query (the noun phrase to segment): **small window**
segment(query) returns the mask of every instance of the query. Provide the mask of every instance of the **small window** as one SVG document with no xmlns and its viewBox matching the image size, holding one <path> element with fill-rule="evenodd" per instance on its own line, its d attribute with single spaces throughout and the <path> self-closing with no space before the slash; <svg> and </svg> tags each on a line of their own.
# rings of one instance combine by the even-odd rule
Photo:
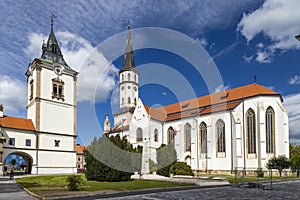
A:
<svg viewBox="0 0 300 200">
<path fill-rule="evenodd" d="M 128 97 L 128 104 L 131 104 L 131 99 L 132 98 Z"/>
<path fill-rule="evenodd" d="M 9 145 L 15 145 L 15 138 L 9 138 Z"/>
<path fill-rule="evenodd" d="M 80 157 L 78 157 L 78 161 L 80 161 Z"/>
<path fill-rule="evenodd" d="M 80 168 L 80 164 L 76 167 L 79 168 Z"/>
<path fill-rule="evenodd" d="M 124 74 L 122 74 L 122 81 L 124 81 Z"/>
<path fill-rule="evenodd" d="M 128 73 L 128 81 L 130 81 L 131 77 L 130 78 L 130 73 Z"/>
<path fill-rule="evenodd" d="M 30 139 L 26 139 L 25 141 L 25 145 L 29 147 L 31 146 L 31 140 Z"/>
<path fill-rule="evenodd" d="M 54 140 L 55 144 L 55 147 L 59 147 L 60 143 L 60 140 Z"/>
<path fill-rule="evenodd" d="M 124 98 L 122 98 L 122 105 L 124 105 Z"/>
<path fill-rule="evenodd" d="M 57 95 L 57 84 L 54 84 L 53 87 L 53 94 L 56 95 Z"/>
<path fill-rule="evenodd" d="M 157 142 L 158 142 L 158 130 L 156 128 L 154 131 L 154 141 Z"/>
<path fill-rule="evenodd" d="M 136 75 L 134 75 L 134 76 L 134 80 L 136 83 L 137 79 Z"/>
<path fill-rule="evenodd" d="M 63 87 L 60 85 L 59 84 L 59 88 L 58 92 L 59 96 L 62 96 L 63 94 Z"/>
<path fill-rule="evenodd" d="M 30 101 L 33 97 L 33 80 L 31 80 L 30 83 Z"/>
</svg>

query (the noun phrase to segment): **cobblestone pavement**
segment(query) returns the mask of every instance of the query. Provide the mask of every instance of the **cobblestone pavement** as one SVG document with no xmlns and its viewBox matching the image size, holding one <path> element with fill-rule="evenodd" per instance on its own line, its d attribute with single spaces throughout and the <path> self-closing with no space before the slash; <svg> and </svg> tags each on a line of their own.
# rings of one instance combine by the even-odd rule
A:
<svg viewBox="0 0 300 200">
<path fill-rule="evenodd" d="M 34 200 L 35 198 L 31 196 L 25 191 L 16 184 L 13 180 L 9 180 L 9 177 L 1 177 L 0 180 L 0 199 L 3 200 Z"/>
<path fill-rule="evenodd" d="M 268 199 L 272 200 L 283 199 L 300 199 L 300 181 L 288 181 L 290 182 L 273 183 L 272 190 L 264 190 L 261 188 L 242 188 L 227 186 L 229 187 L 209 188 L 201 188 L 185 191 L 168 192 L 164 192 L 153 194 L 140 195 L 130 196 L 124 197 L 112 198 L 110 199 L 117 200 L 125 199 L 134 200 L 138 200 L 142 199 L 147 200 L 153 199 L 157 200 L 164 199 L 209 199 L 247 199 L 263 200 Z"/>
</svg>

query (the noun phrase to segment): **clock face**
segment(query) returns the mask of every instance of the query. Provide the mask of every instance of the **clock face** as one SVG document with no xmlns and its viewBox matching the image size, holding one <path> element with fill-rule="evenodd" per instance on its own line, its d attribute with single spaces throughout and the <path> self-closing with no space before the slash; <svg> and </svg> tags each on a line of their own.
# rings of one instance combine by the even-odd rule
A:
<svg viewBox="0 0 300 200">
<path fill-rule="evenodd" d="M 58 75 L 61 75 L 62 74 L 62 70 L 61 67 L 58 66 L 54 68 L 54 72 Z"/>
</svg>

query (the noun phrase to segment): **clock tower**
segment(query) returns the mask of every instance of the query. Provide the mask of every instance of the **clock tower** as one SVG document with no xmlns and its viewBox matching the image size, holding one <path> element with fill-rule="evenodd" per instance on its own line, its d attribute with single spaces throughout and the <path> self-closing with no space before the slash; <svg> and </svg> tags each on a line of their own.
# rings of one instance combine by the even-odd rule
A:
<svg viewBox="0 0 300 200">
<path fill-rule="evenodd" d="M 45 173 L 76 173 L 76 154 L 75 150 L 76 142 L 76 85 L 78 72 L 72 69 L 65 61 L 53 30 L 53 19 L 56 16 L 51 16 L 51 27 L 49 36 L 47 42 L 42 44 L 42 54 L 40 58 L 35 58 L 29 66 L 26 73 L 27 77 L 28 90 L 27 105 L 27 118 L 31 119 L 36 129 L 36 147 L 38 151 L 37 156 L 37 166 L 38 174 Z"/>
</svg>

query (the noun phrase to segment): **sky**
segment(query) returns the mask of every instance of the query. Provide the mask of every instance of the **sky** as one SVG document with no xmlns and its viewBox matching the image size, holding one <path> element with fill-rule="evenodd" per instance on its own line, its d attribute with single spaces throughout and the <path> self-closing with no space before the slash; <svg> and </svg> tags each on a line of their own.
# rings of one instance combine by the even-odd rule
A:
<svg viewBox="0 0 300 200">
<path fill-rule="evenodd" d="M 27 86 L 25 73 L 30 62 L 41 56 L 43 40 L 47 40 L 50 29 L 50 14 L 58 16 L 54 21 L 54 30 L 66 62 L 74 69 L 79 72 L 77 93 L 78 119 L 78 142 L 87 146 L 92 138 L 100 136 L 103 131 L 103 121 L 107 111 L 110 115 L 110 120 L 118 107 L 118 71 L 122 67 L 125 48 L 127 25 L 130 20 L 134 53 L 136 66 L 140 73 L 140 83 L 139 94 L 144 104 L 155 107 L 252 83 L 256 75 L 256 82 L 281 94 L 289 117 L 290 143 L 300 143 L 300 42 L 294 38 L 300 33 L 300 1 L 296 0 L 189 0 L 148 0 L 142 1 L 92 0 L 88 1 L 78 0 L 51 1 L 29 0 L 1 0 L 0 5 L 0 103 L 4 105 L 4 113 L 11 116 L 26 117 L 26 102 Z"/>
</svg>

